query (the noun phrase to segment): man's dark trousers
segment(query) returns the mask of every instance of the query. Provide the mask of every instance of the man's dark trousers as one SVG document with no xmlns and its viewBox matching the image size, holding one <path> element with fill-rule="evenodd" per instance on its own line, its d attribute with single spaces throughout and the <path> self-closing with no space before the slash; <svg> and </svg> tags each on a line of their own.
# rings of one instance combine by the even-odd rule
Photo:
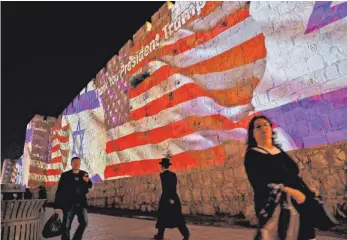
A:
<svg viewBox="0 0 347 240">
<path fill-rule="evenodd" d="M 79 225 L 76 231 L 72 240 L 81 240 L 85 229 L 87 226 L 88 222 L 87 209 L 74 204 L 70 210 L 66 211 L 64 211 L 63 220 L 63 229 L 62 240 L 70 240 L 70 233 L 72 222 L 76 214 L 77 216 Z"/>
</svg>

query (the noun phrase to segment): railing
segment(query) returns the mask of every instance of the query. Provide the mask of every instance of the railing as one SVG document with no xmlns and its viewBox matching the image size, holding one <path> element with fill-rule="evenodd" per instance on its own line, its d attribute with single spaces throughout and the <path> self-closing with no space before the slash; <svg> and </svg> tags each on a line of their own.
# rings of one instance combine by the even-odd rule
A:
<svg viewBox="0 0 347 240">
<path fill-rule="evenodd" d="M 40 211 L 46 199 L 32 199 L 28 200 L 5 200 L 1 202 L 1 240 L 39 240 L 41 235 L 40 230 L 40 219 L 42 211 Z"/>
</svg>

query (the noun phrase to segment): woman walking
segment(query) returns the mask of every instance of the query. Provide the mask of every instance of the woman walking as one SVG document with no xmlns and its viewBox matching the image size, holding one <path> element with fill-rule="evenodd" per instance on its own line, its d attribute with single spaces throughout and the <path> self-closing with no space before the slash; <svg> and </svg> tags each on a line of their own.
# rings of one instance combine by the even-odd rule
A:
<svg viewBox="0 0 347 240">
<path fill-rule="evenodd" d="M 259 221 L 260 228 L 263 228 L 269 218 L 265 218 L 263 213 L 267 206 L 268 200 L 272 192 L 269 186 L 278 184 L 284 187 L 281 189 L 294 200 L 293 205 L 300 215 L 300 222 L 298 239 L 301 240 L 315 239 L 315 232 L 312 212 L 310 206 L 314 197 L 319 194 L 311 191 L 301 179 L 298 175 L 299 171 L 297 164 L 274 142 L 274 132 L 270 120 L 264 116 L 256 116 L 250 121 L 248 132 L 248 143 L 247 152 L 245 158 L 245 166 L 248 177 L 254 191 L 255 210 Z M 279 233 L 281 239 L 281 234 Z"/>
</svg>

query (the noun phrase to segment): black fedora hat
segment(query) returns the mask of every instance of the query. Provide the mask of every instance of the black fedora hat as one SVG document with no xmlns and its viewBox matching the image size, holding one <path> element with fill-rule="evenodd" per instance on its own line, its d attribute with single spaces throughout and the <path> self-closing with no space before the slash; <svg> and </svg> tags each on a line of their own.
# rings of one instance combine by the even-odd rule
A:
<svg viewBox="0 0 347 240">
<path fill-rule="evenodd" d="M 168 158 L 162 158 L 161 162 L 159 164 L 163 166 L 169 166 L 173 164 L 170 163 L 170 159 Z"/>
</svg>

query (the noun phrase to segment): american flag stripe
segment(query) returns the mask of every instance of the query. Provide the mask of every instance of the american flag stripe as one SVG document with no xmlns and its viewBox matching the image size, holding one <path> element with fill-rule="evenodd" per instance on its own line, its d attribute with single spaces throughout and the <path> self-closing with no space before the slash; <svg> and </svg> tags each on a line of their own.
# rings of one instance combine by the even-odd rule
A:
<svg viewBox="0 0 347 240">
<path fill-rule="evenodd" d="M 226 153 L 225 148 L 231 145 L 235 145 L 235 141 L 229 141 L 229 142 L 210 148 L 202 150 L 192 150 L 188 149 L 177 154 L 173 154 L 171 158 L 171 162 L 173 163 L 172 169 L 175 170 L 185 169 L 195 167 L 206 166 L 221 163 L 225 160 Z M 149 159 L 143 158 L 134 161 L 108 165 L 105 170 L 104 174 L 106 179 L 121 176 L 134 176 L 138 175 L 155 173 L 160 171 L 159 164 L 158 164 L 163 156 L 158 154 L 156 158 L 151 156 Z M 138 156 L 143 156 L 140 152 Z"/>
<path fill-rule="evenodd" d="M 184 103 L 175 106 L 169 109 L 166 109 L 153 116 L 143 118 L 137 121 L 131 121 L 115 129 L 110 130 L 108 133 L 112 139 L 122 137 L 135 132 L 142 132 L 149 131 L 154 128 L 161 127 L 171 123 L 180 121 L 190 116 L 206 116 L 218 114 L 222 115 L 232 121 L 238 121 L 248 116 L 248 113 L 253 110 L 251 105 L 246 105 L 234 107 L 223 107 L 217 104 L 213 99 L 205 97 L 200 97 Z"/>
<path fill-rule="evenodd" d="M 214 1 L 206 1 L 206 3 L 203 9 L 201 9 L 201 12 L 199 16 L 197 15 L 192 16 L 186 23 L 187 24 L 188 24 L 195 21 L 203 18 L 211 14 L 222 5 L 222 2 Z M 186 7 L 188 7 L 191 3 L 190 1 Z M 181 14 L 181 12 L 177 12 L 177 14 Z M 175 16 L 173 16 L 173 19 L 175 19 Z M 182 10 L 184 10 L 183 8 Z M 175 14 L 174 12 L 173 14 Z"/>
<path fill-rule="evenodd" d="M 47 169 L 63 169 L 63 165 L 62 162 L 57 162 L 59 163 L 48 163 L 47 165 Z"/>
<path fill-rule="evenodd" d="M 231 130 L 233 136 L 237 130 L 240 139 L 232 140 L 226 135 L 231 134 L 226 131 L 211 132 L 209 137 L 206 133 L 206 135 L 193 134 L 192 139 L 188 139 L 180 145 L 173 141 L 170 150 L 172 155 L 171 160 L 173 170 L 178 170 L 209 166 L 223 163 L 226 159 L 234 156 L 235 145 L 244 144 L 244 137 L 246 133 L 246 129 L 237 129 Z M 119 156 L 113 156 L 119 160 L 113 164 L 107 166 L 104 173 L 106 179 L 110 179 L 128 176 L 134 176 L 157 173 L 160 169 L 159 163 L 162 157 L 163 149 L 156 151 L 158 143 L 151 148 L 147 148 L 147 151 L 143 152 L 137 148 L 131 151 L 127 151 L 127 150 L 111 154 L 116 154 Z M 275 130 L 280 141 L 285 149 L 293 149 L 293 143 L 288 142 L 286 133 L 276 125 L 274 130 Z M 135 159 L 137 155 L 137 160 L 126 162 L 127 158 Z M 203 150 L 201 145 L 202 141 L 205 145 Z M 214 140 L 214 144 L 210 143 Z M 178 151 L 174 151 L 177 147 Z M 128 158 L 126 154 L 130 154 Z M 195 146 L 191 146 L 195 143 Z"/>
<path fill-rule="evenodd" d="M 212 130 L 216 131 L 221 130 L 230 130 L 238 128 L 242 128 L 246 129 L 249 122 L 247 118 L 243 120 L 236 123 L 221 115 L 211 115 L 206 117 L 191 116 L 183 120 L 171 123 L 162 127 L 159 127 L 146 132 L 136 132 L 109 142 L 106 145 L 106 152 L 109 153 L 116 151 L 121 151 L 125 149 L 147 144 L 157 144 L 165 140 L 175 138 L 175 139 L 180 138 L 198 131 L 208 130 Z"/>
<path fill-rule="evenodd" d="M 232 27 L 218 35 L 214 38 L 208 41 L 182 53 L 174 56 L 168 55 L 161 57 L 163 61 L 171 65 L 181 68 L 187 68 L 192 66 L 205 60 L 209 60 L 214 57 L 218 58 L 221 53 L 223 57 L 239 57 L 245 56 L 246 58 L 250 55 L 247 53 L 239 56 L 234 54 L 235 55 L 229 55 L 234 52 L 233 48 L 238 47 L 237 50 L 241 47 L 252 47 L 265 48 L 265 46 L 261 43 L 264 42 L 264 38 L 260 28 L 256 24 L 252 18 L 247 18 L 245 21 L 240 23 L 233 27 Z M 224 60 L 229 58 L 223 58 L 222 61 L 228 63 L 229 61 Z M 251 46 L 247 46 L 250 44 L 246 42 L 251 40 Z M 255 38 L 255 36 L 258 36 L 261 35 L 260 39 Z M 238 61 L 242 60 L 242 58 L 237 58 Z M 229 37 L 235 35 L 234 39 Z M 214 49 L 212 50 L 206 51 L 206 49 Z M 218 67 L 213 65 L 212 65 L 209 67 Z M 212 63 L 207 61 L 204 63 Z M 249 51 L 252 49 L 246 49 Z"/>
<path fill-rule="evenodd" d="M 222 48 L 217 48 L 216 52 L 219 52 L 219 55 L 215 55 L 214 51 L 206 54 L 200 53 L 204 56 L 200 58 L 200 60 L 204 59 L 206 61 L 197 61 L 199 57 L 192 57 L 192 59 L 182 58 L 182 60 L 180 63 L 183 68 L 180 72 L 184 74 L 204 74 L 214 72 L 219 72 L 224 71 L 241 66 L 245 64 L 251 63 L 257 60 L 264 58 L 266 55 L 266 50 L 265 46 L 264 35 L 261 33 L 250 39 L 245 41 L 234 47 L 224 52 L 220 52 Z M 176 58 L 171 62 L 176 62 L 177 60 Z M 183 64 L 187 64 L 189 66 L 184 67 Z M 186 61 L 183 59 L 187 59 Z"/>
<path fill-rule="evenodd" d="M 58 134 L 54 134 L 52 137 L 52 141 L 58 141 L 59 143 L 63 143 L 68 142 L 68 137 L 59 135 Z"/>
<path fill-rule="evenodd" d="M 59 181 L 60 177 L 60 175 L 47 175 L 46 186 L 50 186 L 53 185 Z"/>
<path fill-rule="evenodd" d="M 174 74 L 163 81 L 152 87 L 147 91 L 131 99 L 130 102 L 132 109 L 133 110 L 137 109 L 156 99 L 157 99 L 161 96 L 171 92 L 179 87 L 184 85 L 188 83 L 195 83 L 205 89 L 210 90 L 227 89 L 246 84 L 248 79 L 252 77 L 261 78 L 265 69 L 265 60 L 261 59 L 256 61 L 253 63 L 248 64 L 222 72 L 206 74 L 197 74 L 190 77 L 177 73 Z M 149 83 L 146 78 L 145 82 Z M 138 86 L 139 89 L 142 85 Z M 138 94 L 140 91 L 138 89 Z"/>
<path fill-rule="evenodd" d="M 47 169 L 46 171 L 46 175 L 59 175 L 64 171 L 61 169 Z"/>
<path fill-rule="evenodd" d="M 68 156 L 69 152 L 69 136 L 70 126 L 71 125 L 67 124 L 63 126 L 62 125 L 61 121 L 54 127 L 51 141 L 52 141 L 51 157 L 50 161 L 47 165 L 46 176 L 46 185 L 51 185 L 59 180 L 61 172 L 65 169 L 63 164 Z"/>
<path fill-rule="evenodd" d="M 217 145 L 221 144 L 221 140 L 238 140 L 244 136 L 244 129 L 235 129 L 227 131 L 203 131 L 195 133 L 176 139 L 168 139 L 161 142 L 157 144 L 148 144 L 127 149 L 120 151 L 112 152 L 108 155 L 114 159 L 113 163 L 128 162 L 144 159 L 154 159 L 162 157 L 169 151 L 172 155 L 179 154 L 186 151 L 193 150 L 204 150 Z M 201 141 L 206 137 L 210 137 L 209 141 Z M 220 132 L 223 137 L 218 136 Z"/>
<path fill-rule="evenodd" d="M 68 156 L 69 152 L 69 150 L 62 150 L 54 152 L 53 152 L 51 156 L 51 160 L 52 160 L 59 157 L 63 158 Z"/>
<path fill-rule="evenodd" d="M 231 15 L 226 18 L 221 20 L 223 21 L 218 23 L 213 28 L 202 32 L 199 32 L 195 34 L 193 33 L 186 37 L 180 39 L 174 43 L 169 45 L 164 45 L 160 52 L 160 56 L 171 55 L 177 55 L 193 49 L 191 48 L 199 47 L 203 44 L 206 43 L 214 38 L 218 35 L 225 31 L 226 31 L 235 25 L 243 21 L 249 17 L 249 13 L 248 9 L 242 9 Z"/>
<path fill-rule="evenodd" d="M 132 120 L 138 120 L 147 116 L 152 116 L 168 108 L 193 99 L 200 97 L 208 97 L 214 99 L 218 105 L 229 107 L 249 104 L 251 102 L 252 98 L 253 91 L 258 84 L 260 79 L 255 78 L 251 78 L 248 83 L 241 88 L 239 87 L 235 87 L 230 89 L 220 90 L 210 90 L 208 91 L 200 87 L 195 83 L 186 84 L 170 93 L 164 95 L 157 99 L 156 99 L 142 107 L 135 110 L 130 113 Z"/>
<path fill-rule="evenodd" d="M 61 129 L 62 132 L 65 132 L 69 130 L 70 126 L 71 125 L 67 124 L 64 126 L 60 125 L 62 124 L 57 124 L 53 129 L 54 131 L 58 131 L 58 133 Z M 54 134 L 53 135 L 54 137 Z"/>
<path fill-rule="evenodd" d="M 69 149 L 69 141 L 65 142 L 62 142 L 60 143 L 56 141 L 53 141 L 53 142 L 52 146 L 53 144 L 51 151 L 52 149 L 52 153 L 55 152 L 59 151 L 60 150 L 65 150 Z"/>
<path fill-rule="evenodd" d="M 194 32 L 206 31 L 205 30 L 211 28 L 209 27 L 214 27 L 218 24 L 222 23 L 223 20 L 236 12 L 244 10 L 248 10 L 249 7 L 246 2 L 223 1 L 222 4 L 218 5 L 214 11 L 210 14 L 204 17 L 200 17 L 200 18 L 192 21 L 181 28 L 181 29 L 184 28 Z"/>
</svg>

